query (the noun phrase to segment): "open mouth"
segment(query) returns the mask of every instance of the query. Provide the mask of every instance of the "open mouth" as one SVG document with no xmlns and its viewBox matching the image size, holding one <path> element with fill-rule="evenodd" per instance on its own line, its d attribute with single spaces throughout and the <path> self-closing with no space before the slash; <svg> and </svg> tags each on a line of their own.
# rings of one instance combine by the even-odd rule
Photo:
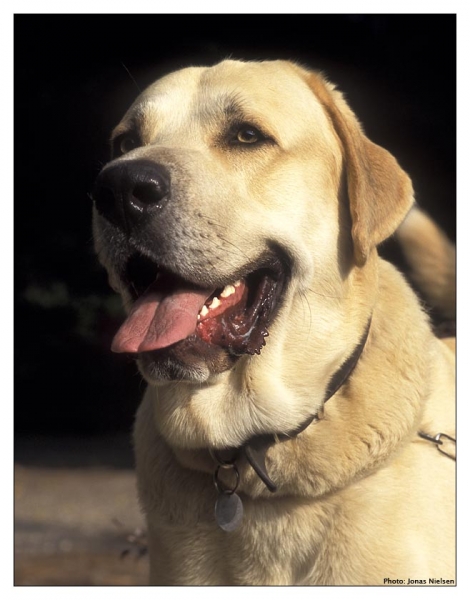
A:
<svg viewBox="0 0 470 600">
<path fill-rule="evenodd" d="M 131 311 L 113 340 L 112 350 L 116 352 L 141 353 L 164 349 L 184 340 L 188 342 L 195 341 L 201 347 L 200 342 L 226 350 L 232 355 L 259 354 L 268 334 L 268 327 L 277 311 L 285 279 L 284 269 L 278 259 L 263 260 L 260 267 L 238 279 L 215 288 L 199 286 L 185 280 L 140 254 L 135 254 L 128 260 L 123 279 L 134 300 Z"/>
</svg>

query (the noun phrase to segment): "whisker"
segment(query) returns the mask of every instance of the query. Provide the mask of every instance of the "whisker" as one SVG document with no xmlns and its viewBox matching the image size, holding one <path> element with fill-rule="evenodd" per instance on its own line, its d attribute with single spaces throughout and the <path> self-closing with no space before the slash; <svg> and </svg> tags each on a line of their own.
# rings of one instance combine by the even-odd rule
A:
<svg viewBox="0 0 470 600">
<path fill-rule="evenodd" d="M 309 339 L 312 326 L 312 313 L 310 304 L 307 296 L 305 292 L 301 292 L 300 295 L 302 299 L 307 305 L 307 306 L 309 313 L 309 327 L 307 336 Z"/>
<path fill-rule="evenodd" d="M 129 70 L 123 62 L 121 60 L 121 64 L 123 68 L 124 68 L 135 85 L 140 93 L 143 91 L 137 83 L 135 79 L 132 75 Z"/>
<path fill-rule="evenodd" d="M 346 294 L 346 296 L 330 295 L 321 293 L 313 289 L 309 288 L 308 287 L 308 291 L 316 295 L 325 298 L 341 300 L 349 298 L 348 297 Z"/>
</svg>

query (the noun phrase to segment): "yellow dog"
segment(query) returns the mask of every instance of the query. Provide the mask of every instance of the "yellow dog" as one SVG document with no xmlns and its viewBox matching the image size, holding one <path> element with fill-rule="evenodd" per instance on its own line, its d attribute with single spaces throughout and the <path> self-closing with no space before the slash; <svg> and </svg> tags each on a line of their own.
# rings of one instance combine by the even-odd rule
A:
<svg viewBox="0 0 470 600">
<path fill-rule="evenodd" d="M 148 524 L 152 584 L 264 585 L 454 584 L 454 468 L 452 442 L 454 435 L 454 355 L 435 335 L 418 299 L 395 267 L 379 258 L 376 247 L 403 224 L 398 233 L 431 298 L 452 313 L 453 247 L 427 217 L 414 207 L 411 180 L 388 152 L 369 141 L 340 92 L 321 75 L 284 61 L 254 63 L 225 61 L 215 66 L 187 68 L 162 78 L 141 94 L 113 133 L 114 158 L 100 173 L 94 194 L 94 227 L 97 251 L 115 289 L 121 293 L 129 315 L 114 338 L 113 351 L 134 354 L 149 386 L 137 415 L 135 441 L 139 493 Z M 429 265 L 420 272 L 420 257 Z"/>
</svg>

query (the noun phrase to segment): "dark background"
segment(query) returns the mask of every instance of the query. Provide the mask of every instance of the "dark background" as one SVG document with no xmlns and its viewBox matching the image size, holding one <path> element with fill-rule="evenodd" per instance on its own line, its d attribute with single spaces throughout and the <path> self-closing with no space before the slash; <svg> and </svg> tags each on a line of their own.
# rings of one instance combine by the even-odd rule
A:
<svg viewBox="0 0 470 600">
<path fill-rule="evenodd" d="M 418 202 L 439 221 L 451 237 L 455 238 L 455 15 L 145 15 L 15 15 L 14 23 L 15 115 L 15 425 L 17 440 L 41 435 L 76 434 L 84 436 L 130 429 L 143 384 L 133 362 L 108 350 L 121 318 L 119 303 L 107 287 L 106 277 L 94 258 L 91 231 L 91 191 L 95 177 L 108 158 L 108 135 L 140 90 L 165 72 L 193 64 L 212 64 L 226 57 L 250 59 L 289 58 L 323 70 L 345 93 L 370 138 L 390 150 L 413 179 Z"/>
</svg>

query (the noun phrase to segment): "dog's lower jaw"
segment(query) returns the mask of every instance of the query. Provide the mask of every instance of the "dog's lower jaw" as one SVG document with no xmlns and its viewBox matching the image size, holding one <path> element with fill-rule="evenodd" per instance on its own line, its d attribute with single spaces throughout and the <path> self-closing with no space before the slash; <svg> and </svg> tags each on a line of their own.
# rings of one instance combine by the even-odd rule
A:
<svg viewBox="0 0 470 600">
<path fill-rule="evenodd" d="M 259 356 L 241 356 L 230 369 L 217 373 L 192 372 L 193 379 L 189 380 L 187 365 L 185 369 L 185 376 L 173 381 L 151 380 L 152 385 L 148 392 L 153 398 L 155 417 L 155 425 L 171 447 L 196 450 L 203 448 L 219 449 L 240 447 L 252 437 L 261 434 L 282 434 L 294 431 L 311 416 L 316 414 L 321 408 L 330 379 L 352 352 L 362 336 L 369 320 L 370 313 L 366 306 L 363 323 L 358 322 L 355 341 L 346 346 L 339 341 L 328 343 L 328 338 L 331 334 L 328 323 L 317 324 L 321 334 L 311 332 L 311 328 L 300 327 L 286 336 L 282 334 L 282 311 L 274 325 L 268 343 Z M 301 303 L 295 309 L 305 317 L 305 305 Z M 294 369 L 304 377 L 291 379 L 290 374 Z M 308 349 L 305 345 L 309 338 L 312 343 Z M 292 310 L 287 304 L 283 310 Z M 299 323 L 305 322 L 297 315 Z M 208 379 L 202 380 L 206 373 Z M 294 356 L 296 363 L 291 364 Z"/>
<path fill-rule="evenodd" d="M 232 357 L 226 351 L 220 351 L 213 356 L 212 360 L 204 360 L 197 357 L 190 361 L 179 356 L 178 348 L 164 351 L 165 357 L 155 360 L 151 353 L 145 353 L 138 356 L 137 363 L 141 374 L 150 385 L 161 386 L 173 382 L 183 382 L 195 385 L 210 384 L 217 380 L 218 376 L 232 367 L 236 361 L 236 357 Z"/>
</svg>

